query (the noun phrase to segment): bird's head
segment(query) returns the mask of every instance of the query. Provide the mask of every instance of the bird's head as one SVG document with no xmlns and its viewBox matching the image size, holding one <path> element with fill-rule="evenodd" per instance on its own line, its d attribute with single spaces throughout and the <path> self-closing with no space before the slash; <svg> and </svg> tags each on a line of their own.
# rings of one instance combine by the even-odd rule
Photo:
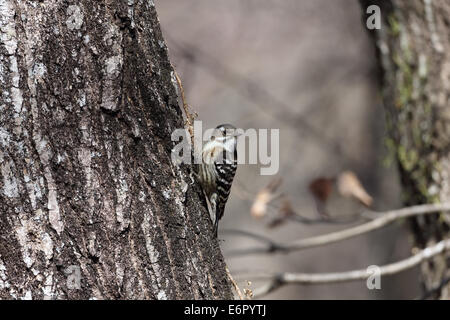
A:
<svg viewBox="0 0 450 320">
<path fill-rule="evenodd" d="M 232 140 L 236 141 L 237 137 L 241 135 L 233 125 L 229 124 L 222 124 L 218 126 L 217 126 L 214 131 L 213 138 L 217 141 L 225 142 L 226 141 Z"/>
<path fill-rule="evenodd" d="M 236 152 L 237 146 L 237 137 L 241 134 L 236 127 L 230 124 L 221 124 L 215 128 L 208 144 L 206 145 L 209 147 L 214 147 L 219 146 L 227 152 L 231 152 L 232 153 Z"/>
</svg>

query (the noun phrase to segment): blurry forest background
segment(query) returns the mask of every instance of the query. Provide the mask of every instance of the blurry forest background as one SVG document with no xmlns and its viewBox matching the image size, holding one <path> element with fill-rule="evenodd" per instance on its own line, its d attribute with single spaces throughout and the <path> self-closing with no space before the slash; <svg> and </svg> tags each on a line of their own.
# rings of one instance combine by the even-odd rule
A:
<svg viewBox="0 0 450 320">
<path fill-rule="evenodd" d="M 384 144 L 385 120 L 377 85 L 374 49 L 362 22 L 361 7 L 357 1 L 295 0 L 276 1 L 272 0 L 163 0 L 155 3 L 171 59 L 182 80 L 188 102 L 208 128 L 227 122 L 242 128 L 280 128 L 280 168 L 278 176 L 284 179 L 280 189 L 289 199 L 296 212 L 310 218 L 318 217 L 314 199 L 308 189 L 310 182 L 319 177 L 333 177 L 345 170 L 351 170 L 357 174 L 366 189 L 373 198 L 373 209 L 380 211 L 401 207 L 401 195 L 397 171 Z M 241 165 L 238 170 L 224 217 L 221 221 L 219 232 L 222 250 L 232 273 L 238 278 L 241 271 L 337 272 L 365 268 L 370 265 L 381 265 L 409 257 L 412 251 L 407 227 L 401 222 L 365 235 L 323 247 L 285 254 L 233 257 L 231 251 L 256 245 L 254 240 L 228 233 L 230 229 L 246 230 L 265 235 L 280 242 L 317 235 L 344 228 L 349 225 L 304 225 L 292 222 L 276 228 L 267 228 L 265 221 L 252 218 L 249 211 L 259 190 L 275 177 L 259 175 L 259 165 Z M 381 290 L 368 290 L 365 281 L 347 283 L 304 286 L 293 285 L 285 286 L 265 297 L 273 299 L 411 299 L 420 295 L 418 267 L 381 280 Z M 361 211 L 361 207 L 354 201 L 342 199 L 336 195 L 327 204 L 329 214 L 334 217 L 348 216 Z M 249 287 L 243 278 L 239 280 L 241 288 Z M 258 288 L 259 282 L 252 282 L 250 289 Z"/>
</svg>

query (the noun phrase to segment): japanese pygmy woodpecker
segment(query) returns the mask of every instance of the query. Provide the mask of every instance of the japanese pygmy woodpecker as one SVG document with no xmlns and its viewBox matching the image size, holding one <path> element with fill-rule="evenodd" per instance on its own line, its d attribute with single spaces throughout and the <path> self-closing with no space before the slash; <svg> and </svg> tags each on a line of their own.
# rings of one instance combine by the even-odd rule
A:
<svg viewBox="0 0 450 320">
<path fill-rule="evenodd" d="M 237 167 L 237 138 L 240 134 L 237 132 L 235 127 L 229 124 L 223 124 L 216 127 L 210 140 L 203 146 L 201 155 L 202 159 L 202 163 L 197 166 L 197 177 L 209 202 L 212 211 L 211 216 L 214 223 L 214 234 L 217 238 L 218 224 L 224 213 L 225 205 L 229 196 L 231 187 Z"/>
</svg>

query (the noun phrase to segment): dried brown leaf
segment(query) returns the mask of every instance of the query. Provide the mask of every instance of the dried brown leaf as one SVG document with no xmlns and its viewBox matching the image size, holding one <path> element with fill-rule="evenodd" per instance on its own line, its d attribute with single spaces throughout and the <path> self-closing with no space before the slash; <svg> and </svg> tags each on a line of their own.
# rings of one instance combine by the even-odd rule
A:
<svg viewBox="0 0 450 320">
<path fill-rule="evenodd" d="M 368 207 L 370 207 L 373 201 L 373 199 L 366 191 L 359 180 L 355 173 L 348 171 L 344 171 L 338 176 L 337 181 L 337 188 L 339 192 L 342 196 L 347 197 L 354 198 L 358 200 L 363 204 Z"/>
<path fill-rule="evenodd" d="M 265 187 L 259 191 L 252 206 L 250 211 L 252 216 L 255 218 L 260 218 L 264 217 L 267 213 L 267 205 L 276 197 L 275 193 L 280 185 L 282 180 L 279 178 L 273 180 Z"/>
<path fill-rule="evenodd" d="M 332 192 L 333 188 L 333 183 L 334 179 L 330 178 L 321 177 L 314 180 L 310 183 L 309 188 L 310 191 L 316 199 L 321 201 L 325 203 Z"/>
<path fill-rule="evenodd" d="M 293 209 L 290 201 L 287 197 L 283 197 L 282 203 L 277 215 L 268 225 L 269 228 L 273 228 L 278 227 L 286 222 L 287 218 L 291 216 L 295 215 L 295 211 Z"/>
<path fill-rule="evenodd" d="M 328 218 L 329 216 L 326 210 L 326 202 L 330 196 L 333 191 L 335 178 L 319 177 L 311 182 L 309 186 L 309 191 L 313 194 L 316 206 L 317 212 L 320 216 Z"/>
</svg>

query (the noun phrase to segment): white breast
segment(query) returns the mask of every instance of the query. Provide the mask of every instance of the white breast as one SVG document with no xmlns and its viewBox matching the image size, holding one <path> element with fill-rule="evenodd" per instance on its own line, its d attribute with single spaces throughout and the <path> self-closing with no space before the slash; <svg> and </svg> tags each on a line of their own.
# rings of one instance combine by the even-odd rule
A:
<svg viewBox="0 0 450 320">
<path fill-rule="evenodd" d="M 233 154 L 236 147 L 236 139 L 233 137 L 223 138 L 225 137 L 220 137 L 206 143 L 203 149 L 202 157 L 204 163 L 211 164 L 220 156 L 222 156 L 223 150 L 226 150 L 227 153 Z"/>
</svg>

